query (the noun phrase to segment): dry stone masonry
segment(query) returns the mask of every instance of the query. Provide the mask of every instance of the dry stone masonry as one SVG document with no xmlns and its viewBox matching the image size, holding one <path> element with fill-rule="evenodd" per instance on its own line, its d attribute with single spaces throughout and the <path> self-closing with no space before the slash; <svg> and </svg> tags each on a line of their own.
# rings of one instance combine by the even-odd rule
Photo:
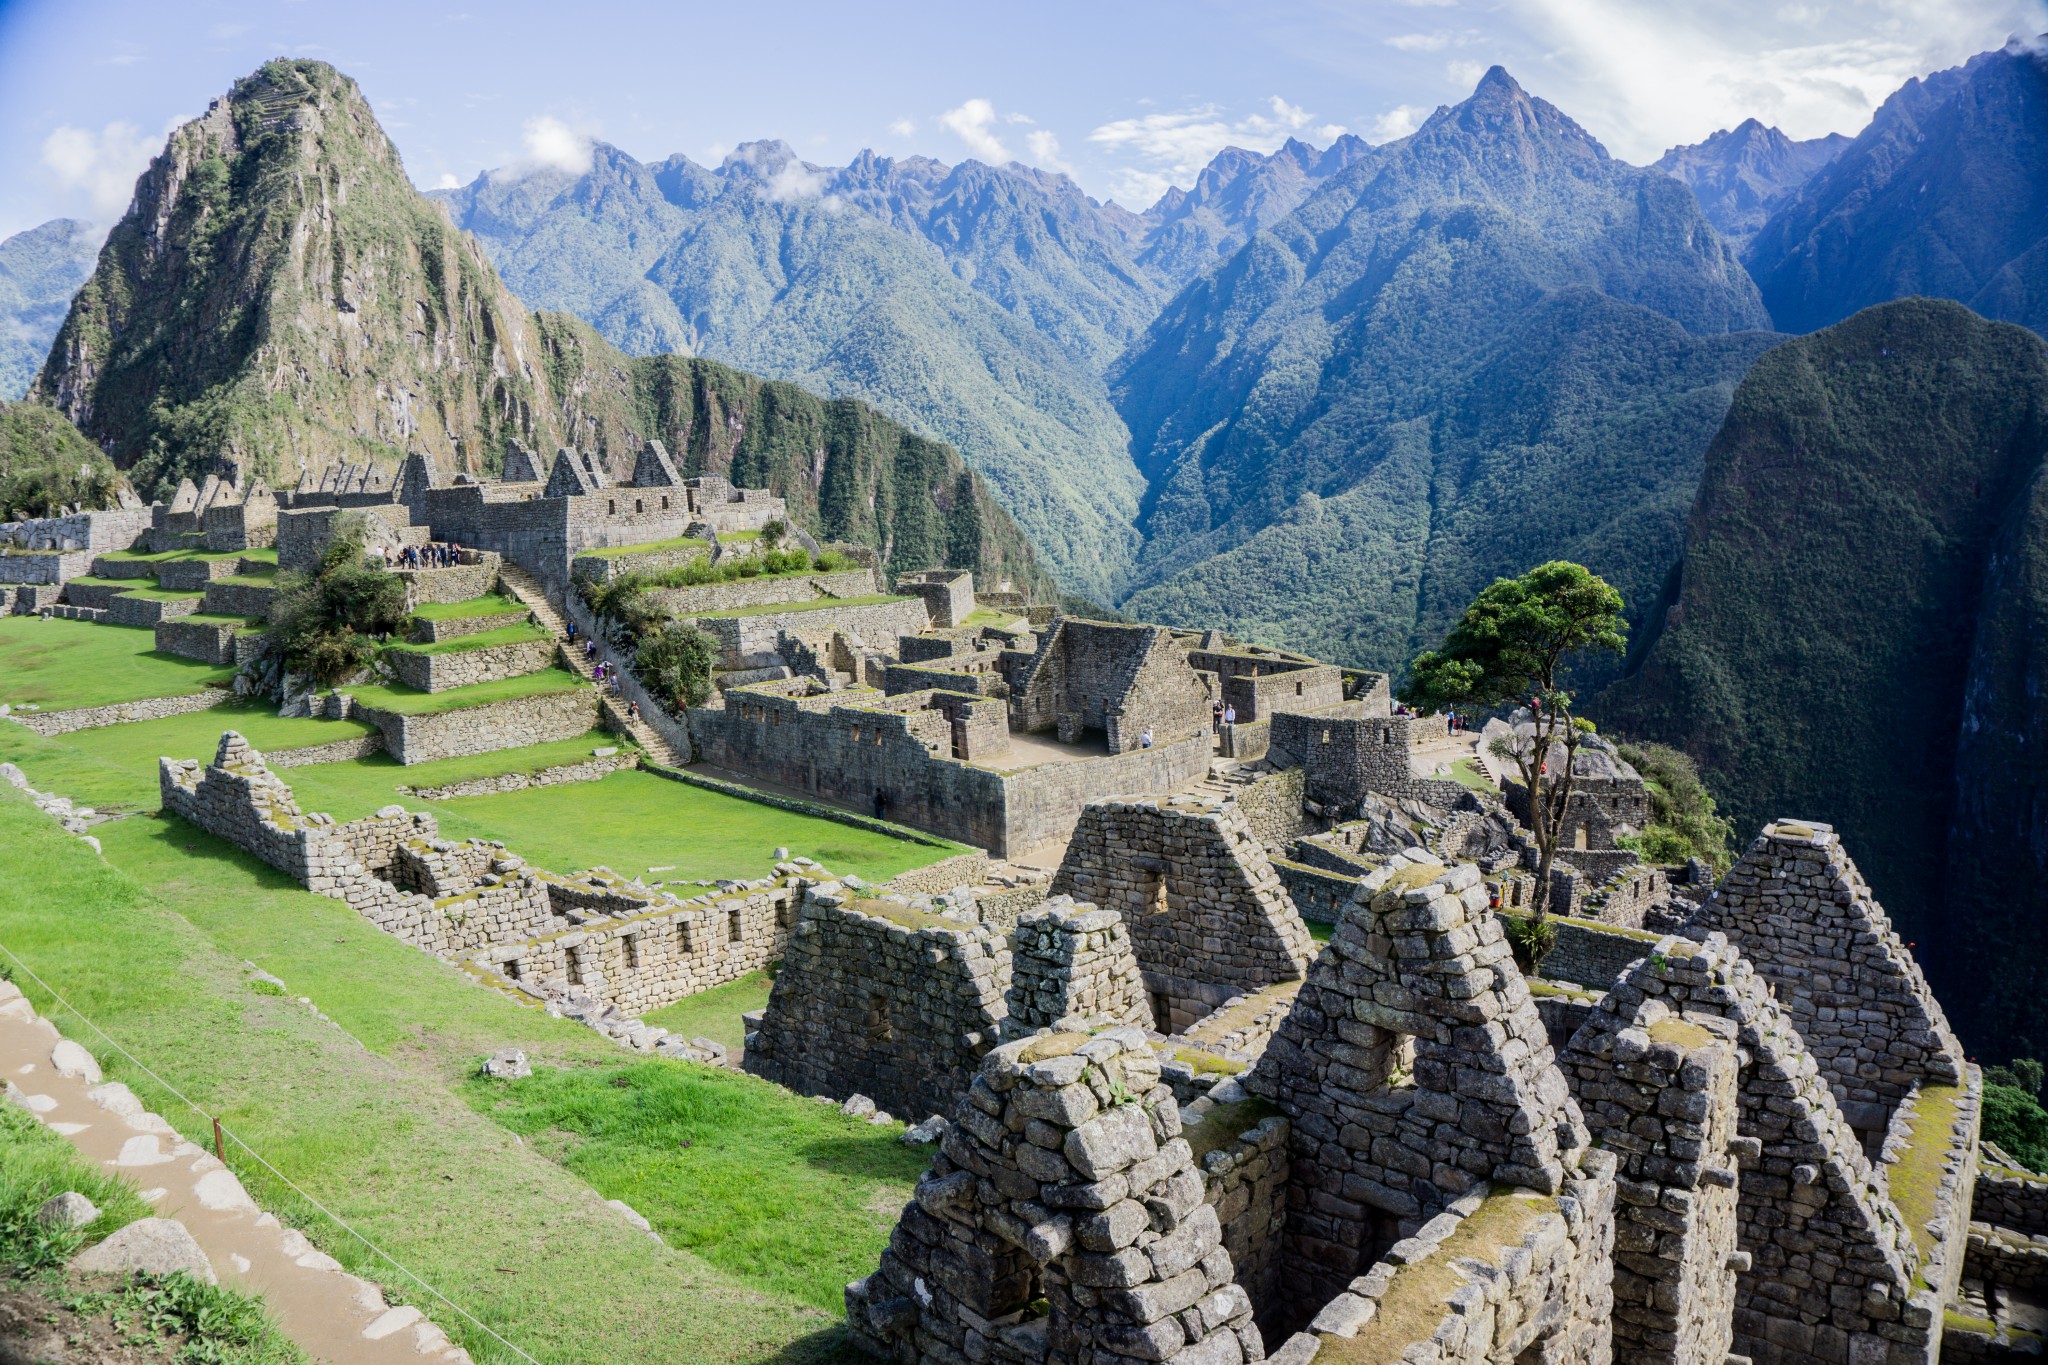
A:
<svg viewBox="0 0 2048 1365">
<path fill-rule="evenodd" d="M 1030 1034 L 1042 1028 L 1088 1028 L 1131 1024 L 1149 1030 L 1154 1022 L 1125 921 L 1114 911 L 1076 903 L 1070 896 L 1053 896 L 1019 918 L 1012 937 L 1012 974 L 1007 996 L 1007 1030 L 1014 1035 Z"/>
</svg>

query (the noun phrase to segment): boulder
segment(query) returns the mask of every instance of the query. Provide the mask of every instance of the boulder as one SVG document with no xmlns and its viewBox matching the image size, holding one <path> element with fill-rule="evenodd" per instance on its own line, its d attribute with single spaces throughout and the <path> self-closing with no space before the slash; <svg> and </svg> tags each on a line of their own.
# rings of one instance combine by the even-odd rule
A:
<svg viewBox="0 0 2048 1365">
<path fill-rule="evenodd" d="M 498 1079 L 513 1080 L 531 1076 L 531 1067 L 523 1050 L 515 1048 L 505 1048 L 491 1054 L 482 1064 L 482 1071 L 485 1076 Z"/>
<path fill-rule="evenodd" d="M 90 1052 L 76 1042 L 66 1039 L 58 1042 L 51 1052 L 51 1064 L 60 1076 L 86 1080 L 90 1085 L 99 1085 L 103 1079 L 100 1068 Z"/>
<path fill-rule="evenodd" d="M 211 1284 L 218 1280 L 202 1249 L 187 1229 L 173 1219 L 147 1218 L 131 1223 L 72 1260 L 74 1270 L 125 1275 L 137 1271 L 166 1275 L 182 1271 Z"/>
<path fill-rule="evenodd" d="M 840 1106 L 841 1112 L 850 1117 L 866 1119 L 876 1113 L 878 1107 L 873 1099 L 861 1094 L 853 1094 Z"/>
<path fill-rule="evenodd" d="M 97 1207 L 83 1195 L 74 1191 L 68 1191 L 50 1199 L 39 1207 L 35 1216 L 38 1222 L 64 1228 L 83 1228 L 100 1216 Z"/>
</svg>

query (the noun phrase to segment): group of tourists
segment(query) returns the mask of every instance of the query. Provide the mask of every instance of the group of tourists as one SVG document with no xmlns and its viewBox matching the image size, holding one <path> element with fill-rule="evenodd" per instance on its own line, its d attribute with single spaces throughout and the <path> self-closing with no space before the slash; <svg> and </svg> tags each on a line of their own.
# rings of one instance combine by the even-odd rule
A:
<svg viewBox="0 0 2048 1365">
<path fill-rule="evenodd" d="M 389 546 L 383 547 L 382 554 L 386 569 L 410 569 L 451 567 L 460 563 L 461 548 L 457 543 L 436 543 L 422 545 L 405 545 L 395 551 Z"/>
<path fill-rule="evenodd" d="M 1220 734 L 1221 727 L 1237 724 L 1237 715 L 1234 705 L 1227 705 L 1221 700 L 1213 700 L 1212 705 L 1212 730 Z"/>
</svg>

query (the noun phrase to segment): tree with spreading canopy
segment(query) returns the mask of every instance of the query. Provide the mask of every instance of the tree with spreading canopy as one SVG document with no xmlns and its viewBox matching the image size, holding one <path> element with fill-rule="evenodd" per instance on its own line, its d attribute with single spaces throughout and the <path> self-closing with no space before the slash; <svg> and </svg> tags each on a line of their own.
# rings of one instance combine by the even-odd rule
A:
<svg viewBox="0 0 2048 1365">
<path fill-rule="evenodd" d="M 1583 565 L 1554 560 L 1513 579 L 1498 579 L 1481 591 L 1452 627 L 1439 649 L 1422 653 L 1412 661 L 1402 700 L 1429 710 L 1527 705 L 1535 727 L 1531 739 L 1510 735 L 1494 740 L 1492 752 L 1515 767 L 1529 796 L 1527 817 L 1540 854 L 1532 913 L 1518 948 L 1527 960 L 1539 960 L 1556 930 L 1547 921 L 1551 873 L 1572 785 L 1577 751 L 1595 727 L 1573 711 L 1573 694 L 1560 685 L 1569 664 L 1576 656 L 1592 651 L 1624 652 L 1627 628 L 1620 593 Z"/>
<path fill-rule="evenodd" d="M 405 581 L 370 560 L 367 550 L 370 529 L 366 513 L 346 512 L 336 518 L 318 570 L 311 574 L 289 572 L 278 575 L 276 596 L 270 609 L 266 649 L 275 653 L 289 671 L 308 675 L 320 686 L 333 686 L 362 670 L 377 653 L 377 637 L 388 636 L 404 625 L 408 615 Z"/>
</svg>

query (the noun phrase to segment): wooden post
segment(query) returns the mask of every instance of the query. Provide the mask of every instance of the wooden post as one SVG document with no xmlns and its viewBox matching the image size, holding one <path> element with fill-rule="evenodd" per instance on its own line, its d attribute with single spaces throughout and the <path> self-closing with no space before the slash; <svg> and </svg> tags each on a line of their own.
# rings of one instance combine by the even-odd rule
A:
<svg viewBox="0 0 2048 1365">
<path fill-rule="evenodd" d="M 222 1126 L 217 1117 L 212 1120 L 216 1157 L 225 1164 L 224 1142 Z"/>
</svg>

